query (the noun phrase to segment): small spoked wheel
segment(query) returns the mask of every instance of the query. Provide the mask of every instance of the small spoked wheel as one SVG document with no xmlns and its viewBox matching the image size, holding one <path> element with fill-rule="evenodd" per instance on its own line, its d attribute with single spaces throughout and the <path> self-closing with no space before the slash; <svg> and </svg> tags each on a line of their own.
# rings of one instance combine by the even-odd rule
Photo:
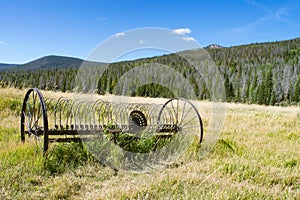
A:
<svg viewBox="0 0 300 200">
<path fill-rule="evenodd" d="M 173 129 L 175 133 L 178 132 L 185 134 L 189 134 L 194 135 L 198 137 L 198 142 L 201 143 L 203 138 L 203 126 L 201 118 L 199 113 L 196 107 L 189 101 L 185 99 L 179 98 L 173 98 L 166 102 L 162 107 L 159 114 L 158 119 L 158 123 L 159 127 L 164 128 L 164 126 L 174 127 Z"/>
<path fill-rule="evenodd" d="M 42 147 L 43 152 L 46 152 L 48 149 L 48 122 L 45 103 L 42 95 L 39 90 L 35 88 L 30 88 L 27 92 L 24 98 L 22 107 L 21 118 L 21 139 L 23 142 L 27 141 L 32 141 Z"/>
<path fill-rule="evenodd" d="M 129 132 L 132 133 L 139 133 L 144 130 L 146 129 L 147 124 L 147 120 L 145 116 L 141 111 L 137 110 L 133 110 L 129 115 Z"/>
</svg>

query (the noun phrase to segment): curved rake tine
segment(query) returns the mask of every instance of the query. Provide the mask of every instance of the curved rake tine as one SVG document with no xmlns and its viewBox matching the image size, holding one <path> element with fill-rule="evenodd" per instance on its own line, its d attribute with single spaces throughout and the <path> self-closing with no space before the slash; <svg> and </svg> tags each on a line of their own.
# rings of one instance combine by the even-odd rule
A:
<svg viewBox="0 0 300 200">
<path fill-rule="evenodd" d="M 92 132 L 107 133 L 103 131 L 108 129 L 108 137 L 103 137 L 103 139 L 113 139 L 122 148 L 130 148 L 140 141 L 150 137 L 151 145 L 154 144 L 154 147 L 150 147 L 151 151 L 156 148 L 161 148 L 161 141 L 170 141 L 175 134 L 188 133 L 181 130 L 189 130 L 200 134 L 202 140 L 202 122 L 199 113 L 189 101 L 179 98 L 175 98 L 168 100 L 165 104 L 143 103 L 106 102 L 99 99 L 95 101 L 83 100 L 74 100 L 61 97 L 56 100 L 50 99 L 43 100 L 40 93 L 34 92 L 28 96 L 25 97 L 29 100 L 24 101 L 22 111 L 22 117 L 27 120 L 21 120 L 23 123 L 21 137 L 24 135 L 24 126 L 28 135 L 32 135 L 37 141 L 43 140 L 42 133 L 47 140 L 49 132 L 51 141 L 56 142 L 66 142 L 73 135 L 72 141 L 78 141 L 74 139 L 80 139 L 79 132 L 87 133 L 84 137 L 92 137 Z M 45 107 L 49 105 L 50 111 L 52 117 L 54 113 L 54 121 L 55 129 L 48 129 L 48 122 L 43 121 L 47 126 L 46 128 L 41 122 L 41 119 L 47 118 Z M 45 141 L 45 149 L 49 148 Z M 62 138 L 64 134 L 67 138 Z M 154 142 L 152 141 L 153 136 Z M 61 128 L 56 128 L 58 126 Z"/>
</svg>

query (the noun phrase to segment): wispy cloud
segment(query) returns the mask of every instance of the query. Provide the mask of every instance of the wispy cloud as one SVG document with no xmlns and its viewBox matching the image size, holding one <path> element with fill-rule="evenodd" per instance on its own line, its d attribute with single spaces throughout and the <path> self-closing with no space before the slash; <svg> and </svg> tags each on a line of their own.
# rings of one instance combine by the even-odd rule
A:
<svg viewBox="0 0 300 200">
<path fill-rule="evenodd" d="M 251 5 L 258 8 L 258 9 L 262 10 L 265 14 L 265 16 L 259 19 L 253 23 L 251 24 L 257 24 L 264 21 L 273 20 L 283 21 L 287 22 L 288 21 L 286 17 L 290 15 L 290 10 L 287 5 L 283 6 L 276 10 L 272 10 L 265 6 L 259 3 L 254 1 L 248 1 L 250 0 L 246 1 Z"/>
<path fill-rule="evenodd" d="M 108 20 L 104 17 L 100 17 L 102 18 L 97 18 L 97 21 L 104 21 Z"/>
<path fill-rule="evenodd" d="M 246 3 L 250 4 L 252 6 L 256 7 L 261 10 L 267 13 L 270 13 L 271 11 L 271 10 L 267 8 L 267 7 L 262 4 L 260 4 L 260 3 L 253 0 L 246 0 Z"/>
<path fill-rule="evenodd" d="M 6 42 L 0 41 L 0 45 L 4 45 L 7 46 L 8 44 Z"/>
<path fill-rule="evenodd" d="M 191 33 L 191 30 L 188 28 L 178 28 L 180 29 L 175 29 L 171 32 L 174 34 L 180 35 L 189 34 Z"/>
<path fill-rule="evenodd" d="M 247 0 L 246 2 L 254 7 L 258 8 L 259 9 L 265 13 L 265 16 L 262 17 L 258 19 L 251 23 L 230 30 L 230 32 L 234 32 L 241 33 L 251 31 L 259 25 L 266 23 L 270 21 L 278 21 L 283 22 L 287 24 L 295 26 L 300 26 L 289 21 L 288 16 L 290 16 L 291 8 L 291 7 L 287 5 L 283 6 L 276 10 L 273 10 L 262 4 L 258 2 L 251 0 Z"/>
<path fill-rule="evenodd" d="M 138 43 L 141 44 L 145 43 L 145 40 L 139 40 Z"/>
<path fill-rule="evenodd" d="M 120 37 L 125 36 L 125 33 L 124 32 L 121 32 L 117 33 L 113 36 L 116 37 Z"/>
</svg>

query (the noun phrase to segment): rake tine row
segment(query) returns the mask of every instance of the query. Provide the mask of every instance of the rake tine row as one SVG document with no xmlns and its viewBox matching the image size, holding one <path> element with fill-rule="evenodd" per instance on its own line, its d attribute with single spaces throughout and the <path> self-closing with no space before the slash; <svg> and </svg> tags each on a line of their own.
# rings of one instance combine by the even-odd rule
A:
<svg viewBox="0 0 300 200">
<path fill-rule="evenodd" d="M 165 104 L 143 103 L 131 103 L 109 102 L 101 100 L 92 101 L 68 99 L 62 96 L 58 99 L 50 98 L 45 99 L 38 89 L 34 88 L 28 90 L 24 98 L 21 115 L 21 140 L 25 141 L 26 136 L 34 135 L 34 138 L 42 138 L 43 142 L 43 149 L 45 153 L 48 149 L 49 142 L 58 142 L 79 141 L 78 135 L 78 131 L 85 134 L 90 135 L 96 133 L 103 133 L 104 130 L 108 130 L 113 134 L 117 133 L 132 134 L 136 134 L 135 139 L 142 132 L 157 134 L 161 137 L 167 137 L 182 133 L 186 134 L 191 133 L 199 135 L 199 143 L 202 143 L 203 131 L 203 127 L 201 118 L 195 106 L 188 100 L 178 98 L 170 99 Z M 64 136 L 73 136 L 73 141 L 72 138 L 52 137 L 55 136 Z"/>
<path fill-rule="evenodd" d="M 128 121 L 129 113 L 135 110 L 139 110 L 144 114 L 150 127 L 158 124 L 157 119 L 161 109 L 162 105 L 156 104 L 141 104 L 133 103 L 129 104 L 125 103 L 111 103 L 100 100 L 93 102 L 82 101 L 76 100 L 75 101 L 61 97 L 57 100 L 51 99 L 45 99 L 45 103 L 47 108 L 47 113 L 53 113 L 54 117 L 54 127 L 50 127 L 50 129 L 63 130 L 73 130 L 96 129 L 105 125 L 117 125 L 126 129 L 124 125 L 128 125 Z M 164 123 L 170 123 L 173 119 L 170 111 L 166 110 L 162 115 L 161 119 L 164 120 Z"/>
</svg>

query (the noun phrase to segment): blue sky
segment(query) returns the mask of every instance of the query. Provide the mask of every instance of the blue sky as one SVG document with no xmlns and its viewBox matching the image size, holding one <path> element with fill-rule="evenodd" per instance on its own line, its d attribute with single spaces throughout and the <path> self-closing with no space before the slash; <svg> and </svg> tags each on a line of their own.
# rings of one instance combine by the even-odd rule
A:
<svg viewBox="0 0 300 200">
<path fill-rule="evenodd" d="M 119 33 L 137 28 L 150 27 L 159 27 L 174 30 L 179 29 L 189 38 L 196 40 L 202 47 L 212 43 L 216 43 L 225 46 L 232 46 L 257 42 L 275 41 L 300 37 L 300 0 L 272 1 L 247 0 L 243 1 L 192 1 L 140 0 L 108 0 L 104 1 L 66 0 L 48 0 L 22 1 L 10 0 L 4 1 L 0 0 L 0 63 L 24 63 L 46 55 L 60 55 L 76 57 L 85 59 L 98 44 Z M 148 57 L 156 53 L 150 51 Z M 146 56 L 141 54 L 135 56 Z"/>
</svg>

